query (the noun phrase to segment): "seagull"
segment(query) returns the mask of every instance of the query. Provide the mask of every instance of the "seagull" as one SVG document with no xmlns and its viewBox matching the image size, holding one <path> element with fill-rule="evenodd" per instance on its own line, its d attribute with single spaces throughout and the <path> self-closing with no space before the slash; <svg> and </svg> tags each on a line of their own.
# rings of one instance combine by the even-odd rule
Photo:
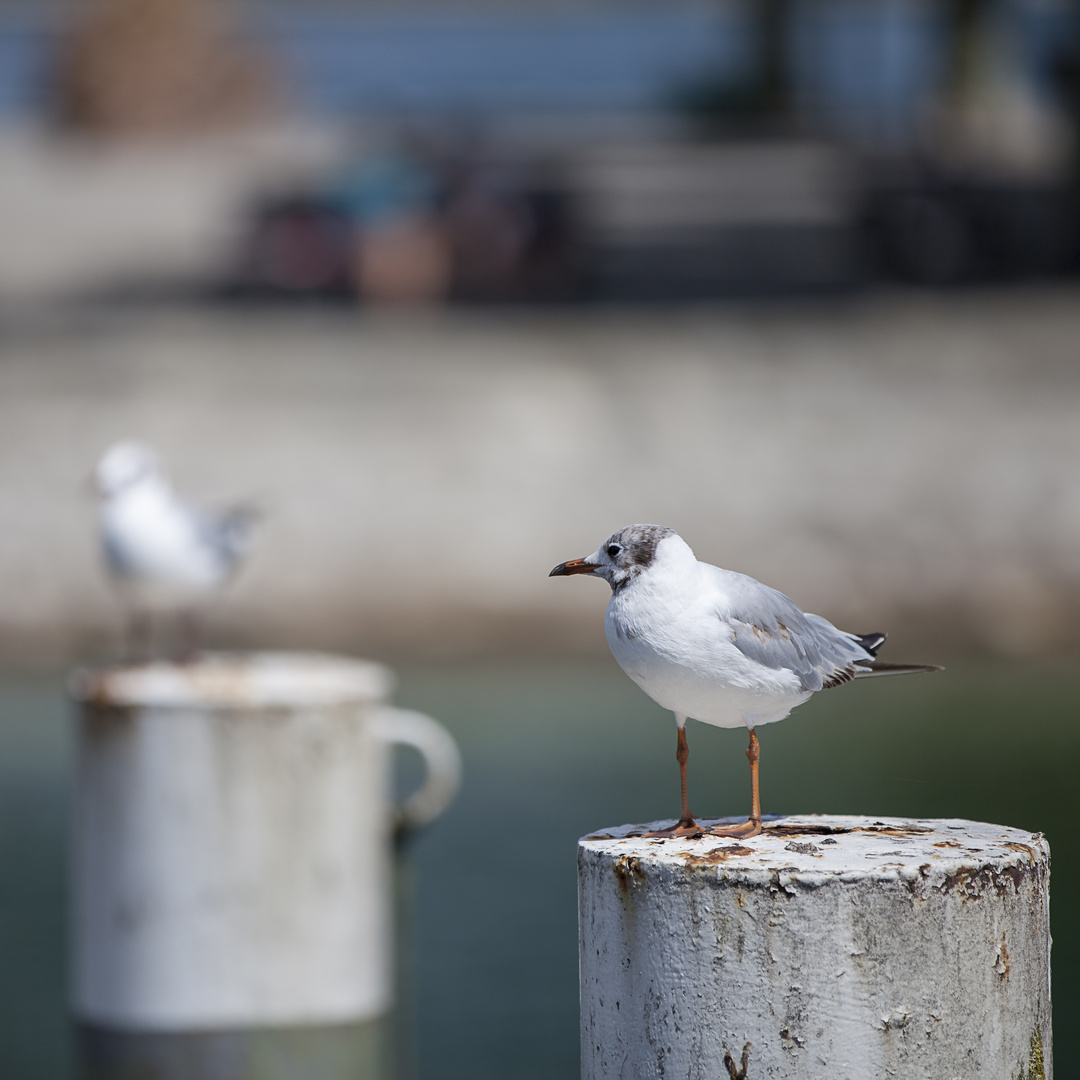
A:
<svg viewBox="0 0 1080 1080">
<path fill-rule="evenodd" d="M 875 659 L 885 633 L 855 634 L 840 630 L 823 617 L 804 612 L 790 598 L 748 576 L 698 561 L 690 547 L 671 527 L 636 523 L 614 533 L 591 555 L 558 564 L 548 576 L 588 574 L 605 578 L 612 590 L 605 617 L 605 633 L 611 651 L 624 672 L 657 703 L 675 714 L 681 789 L 681 817 L 675 825 L 645 835 L 695 837 L 704 834 L 750 837 L 761 833 L 758 726 L 781 720 L 815 693 L 866 676 L 942 670 L 934 665 L 888 664 Z M 747 753 L 751 771 L 751 814 L 745 823 L 703 829 L 689 811 L 686 768 L 688 755 L 685 727 L 688 717 L 717 727 L 750 729 Z"/>
<path fill-rule="evenodd" d="M 188 652 L 194 652 L 198 641 L 194 609 L 219 592 L 233 578 L 251 547 L 256 511 L 240 506 L 219 511 L 193 505 L 178 498 L 154 450 L 140 442 L 122 441 L 111 446 L 99 460 L 92 478 L 99 497 L 99 534 L 105 565 L 128 610 L 128 648 L 133 659 L 143 653 L 143 639 L 149 635 L 151 612 L 178 608 L 184 615 L 190 638 Z"/>
</svg>

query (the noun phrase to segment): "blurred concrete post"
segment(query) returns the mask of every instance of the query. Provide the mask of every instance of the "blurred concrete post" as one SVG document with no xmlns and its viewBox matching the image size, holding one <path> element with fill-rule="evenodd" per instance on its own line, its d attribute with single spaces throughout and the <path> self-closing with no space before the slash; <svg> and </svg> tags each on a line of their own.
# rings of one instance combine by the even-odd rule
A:
<svg viewBox="0 0 1080 1080">
<path fill-rule="evenodd" d="M 393 676 L 379 665 L 318 655 L 258 654 L 247 656 L 212 655 L 188 665 L 162 663 L 77 673 L 72 688 L 81 708 L 74 812 L 71 994 L 81 1031 L 84 1074 L 104 1080 L 144 1077 L 192 1080 L 365 1080 L 386 1075 L 388 1018 L 392 1003 L 391 836 L 396 823 L 410 828 L 434 819 L 453 797 L 461 771 L 456 747 L 448 734 L 430 718 L 387 707 Z M 388 747 L 393 742 L 412 744 L 426 757 L 428 775 L 423 787 L 396 812 L 391 804 Z"/>
<path fill-rule="evenodd" d="M 768 822 L 764 835 L 745 841 L 707 837 L 696 840 L 644 839 L 629 825 L 580 840 L 578 849 L 582 1076 L 587 1080 L 611 1077 L 773 1077 L 993 1077 L 1052 1080 L 1048 846 L 1039 834 L 979 822 L 800 816 Z"/>
</svg>

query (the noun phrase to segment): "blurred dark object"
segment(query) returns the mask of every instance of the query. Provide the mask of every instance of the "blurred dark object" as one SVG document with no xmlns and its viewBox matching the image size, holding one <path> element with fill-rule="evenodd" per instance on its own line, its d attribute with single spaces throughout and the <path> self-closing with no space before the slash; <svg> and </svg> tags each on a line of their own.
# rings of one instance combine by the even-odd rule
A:
<svg viewBox="0 0 1080 1080">
<path fill-rule="evenodd" d="M 938 285 L 1019 281 L 1074 273 L 1078 267 L 1078 207 L 1075 190 L 1067 184 L 951 175 L 924 163 L 905 168 L 885 170 L 868 192 L 866 224 L 871 247 L 876 256 L 875 277 Z"/>
<path fill-rule="evenodd" d="M 542 170 L 524 163 L 399 152 L 363 159 L 319 191 L 265 200 L 254 209 L 234 294 L 353 299 L 370 303 L 458 301 L 467 302 L 537 302 L 574 299 L 577 295 L 575 239 L 566 188 Z"/>
<path fill-rule="evenodd" d="M 736 142 L 601 148 L 578 156 L 575 183 L 580 199 L 590 292 L 602 299 L 667 300 L 848 290 L 863 280 L 858 213 L 861 180 L 855 155 L 824 143 L 792 140 L 749 140 Z"/>
<path fill-rule="evenodd" d="M 1080 204 L 1080 40 L 1074 39 L 1062 41 L 1055 55 L 1051 71 L 1052 82 L 1070 126 L 1072 135 L 1071 158 L 1069 165 L 1070 179 L 1075 200 Z"/>
<path fill-rule="evenodd" d="M 968 104 L 979 92 L 984 75 L 985 59 L 983 55 L 988 18 L 991 14 L 992 5 L 985 0 L 946 0 L 945 7 L 947 26 L 947 57 L 945 67 L 947 74 L 946 94 L 958 105 Z"/>
<path fill-rule="evenodd" d="M 274 81 L 266 58 L 222 40 L 212 8 L 203 0 L 94 0 L 67 42 L 61 47 L 57 65 L 55 95 L 58 118 L 63 127 L 77 131 L 115 135 L 172 135 L 226 128 L 267 116 L 275 98 Z"/>
<path fill-rule="evenodd" d="M 563 180 L 538 168 L 502 162 L 484 162 L 459 168 L 448 186 L 444 217 L 453 261 L 453 299 L 478 302 L 567 300 L 575 298 L 579 290 L 577 236 L 572 219 L 569 195 Z"/>
<path fill-rule="evenodd" d="M 676 108 L 693 118 L 704 133 L 713 134 L 752 125 L 760 130 L 764 124 L 774 128 L 790 125 L 793 119 L 793 100 L 790 49 L 791 0 L 759 0 L 752 8 L 755 21 L 756 54 L 751 71 L 744 77 L 734 80 L 710 73 L 690 81 L 675 93 L 673 103 Z"/>
<path fill-rule="evenodd" d="M 348 217 L 342 209 L 315 195 L 287 195 L 265 198 L 253 210 L 232 292 L 237 295 L 298 296 L 348 300 L 354 294 L 351 229 Z"/>
<path fill-rule="evenodd" d="M 874 159 L 867 188 L 866 223 L 877 276 L 935 286 L 1032 280 L 1074 273 L 1080 268 L 1080 196 L 1077 155 L 1078 118 L 1076 85 L 1070 85 L 1069 56 L 1076 56 L 1076 23 L 1038 63 L 1026 54 L 1020 38 L 1009 35 L 1009 7 L 984 0 L 948 0 L 943 5 L 945 19 L 943 85 L 927 116 L 922 142 L 903 153 Z M 1040 92 L 1040 67 L 1046 83 Z"/>
</svg>

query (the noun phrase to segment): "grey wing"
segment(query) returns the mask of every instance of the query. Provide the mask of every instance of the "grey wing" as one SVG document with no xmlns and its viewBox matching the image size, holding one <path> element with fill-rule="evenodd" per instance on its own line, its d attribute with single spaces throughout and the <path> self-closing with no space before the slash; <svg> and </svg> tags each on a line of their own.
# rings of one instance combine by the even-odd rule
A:
<svg viewBox="0 0 1080 1080">
<path fill-rule="evenodd" d="M 235 567 L 250 549 L 259 512 L 250 506 L 238 506 L 221 510 L 216 510 L 188 504 L 185 508 L 190 515 L 199 540 L 213 552 L 216 559 L 231 569 Z"/>
<path fill-rule="evenodd" d="M 789 670 L 796 674 L 804 691 L 816 691 L 849 681 L 864 670 L 858 665 L 872 660 L 873 656 L 854 635 L 838 629 L 822 617 L 804 612 L 787 596 L 744 575 L 732 574 L 725 584 L 725 591 L 730 599 L 730 609 L 717 613 L 731 628 L 732 642 L 747 657 L 773 670 Z"/>
</svg>

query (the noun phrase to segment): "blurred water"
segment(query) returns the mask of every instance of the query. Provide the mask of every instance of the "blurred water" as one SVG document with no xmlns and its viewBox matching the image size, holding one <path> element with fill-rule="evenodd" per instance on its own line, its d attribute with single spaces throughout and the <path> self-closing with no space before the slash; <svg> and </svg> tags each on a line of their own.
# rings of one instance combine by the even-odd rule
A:
<svg viewBox="0 0 1080 1080">
<path fill-rule="evenodd" d="M 606 662 L 404 668 L 399 701 L 439 716 L 460 740 L 467 766 L 464 792 L 455 808 L 408 852 L 415 886 L 416 1018 L 420 1080 L 551 1080 L 577 1075 L 575 839 L 604 826 L 671 815 L 678 808 L 673 723 L 614 667 Z M 966 817 L 1046 832 L 1054 849 L 1053 894 L 1055 1041 L 1060 1076 L 1079 1049 L 1080 935 L 1072 919 L 1080 853 L 1080 805 L 1074 796 L 1080 729 L 1075 720 L 1080 669 L 1004 666 L 954 666 L 941 675 L 859 683 L 815 698 L 785 723 L 762 730 L 763 803 L 766 810 Z M 63 992 L 63 873 L 71 731 L 59 679 L 9 677 L 0 681 L 0 951 L 0 1075 L 29 1080 L 69 1080 L 73 1073 Z M 700 814 L 745 813 L 748 797 L 742 734 L 690 725 L 692 806 Z"/>
</svg>

